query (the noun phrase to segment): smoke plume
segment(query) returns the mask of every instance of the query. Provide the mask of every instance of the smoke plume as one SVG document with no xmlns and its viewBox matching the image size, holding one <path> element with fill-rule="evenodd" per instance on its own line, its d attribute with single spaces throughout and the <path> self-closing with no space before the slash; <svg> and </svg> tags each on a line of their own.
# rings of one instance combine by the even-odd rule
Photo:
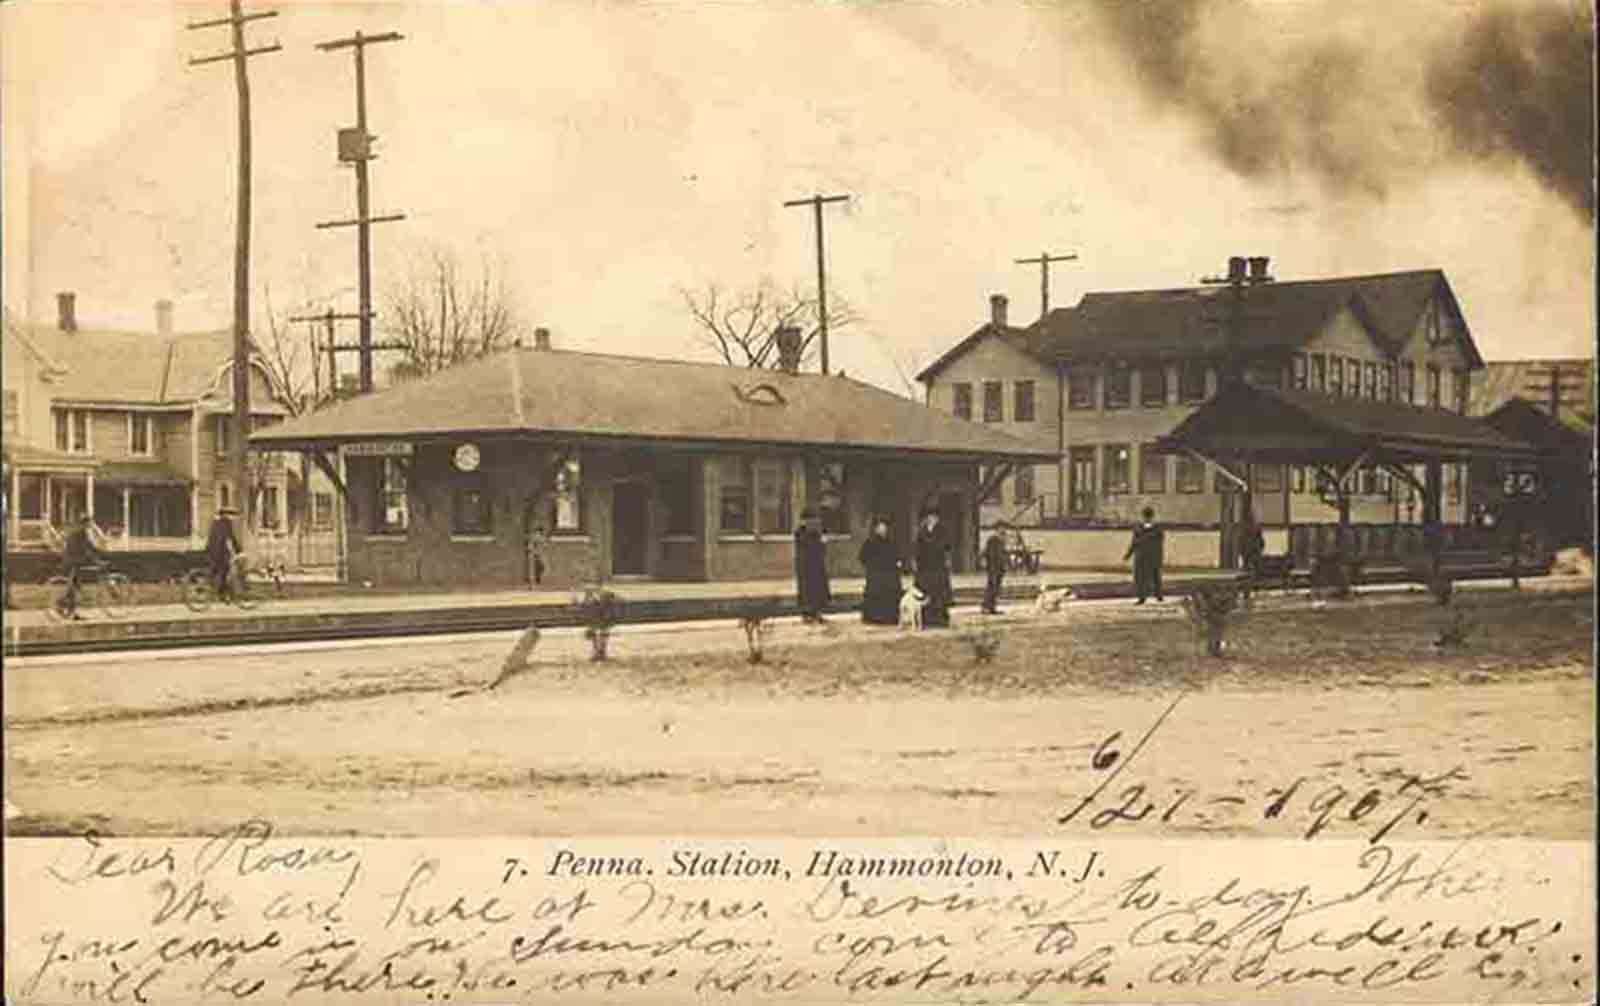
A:
<svg viewBox="0 0 1600 1006">
<path fill-rule="evenodd" d="M 1553 2 L 1473 8 L 1460 24 L 1421 24 L 1415 38 L 1377 13 L 1358 28 L 1334 24 L 1337 4 L 1313 11 L 1295 4 L 1304 19 L 1287 29 L 1268 7 L 1211 0 L 1095 0 L 1093 11 L 1149 98 L 1190 117 L 1213 155 L 1237 175 L 1255 179 L 1303 171 L 1333 191 L 1383 197 L 1392 189 L 1453 156 L 1487 164 L 1520 162 L 1586 221 L 1594 216 L 1594 45 L 1590 13 Z M 1460 19 L 1459 8 L 1441 4 L 1433 12 Z"/>
</svg>

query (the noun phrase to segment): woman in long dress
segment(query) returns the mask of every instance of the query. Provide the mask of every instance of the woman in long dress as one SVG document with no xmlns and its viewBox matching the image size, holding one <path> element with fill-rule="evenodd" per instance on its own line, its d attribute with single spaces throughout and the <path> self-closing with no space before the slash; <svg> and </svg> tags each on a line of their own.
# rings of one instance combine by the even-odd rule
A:
<svg viewBox="0 0 1600 1006">
<path fill-rule="evenodd" d="M 942 527 L 937 510 L 930 510 L 925 513 L 915 541 L 915 584 L 926 597 L 923 609 L 923 624 L 925 628 L 949 626 L 949 607 L 954 597 L 950 571 L 950 543 Z"/>
<path fill-rule="evenodd" d="M 862 619 L 865 623 L 891 625 L 898 623 L 898 609 L 901 593 L 900 563 L 894 544 L 889 538 L 887 522 L 882 517 L 874 519 L 872 527 L 859 552 L 859 559 L 865 571 L 866 582 L 862 608 Z"/>
</svg>

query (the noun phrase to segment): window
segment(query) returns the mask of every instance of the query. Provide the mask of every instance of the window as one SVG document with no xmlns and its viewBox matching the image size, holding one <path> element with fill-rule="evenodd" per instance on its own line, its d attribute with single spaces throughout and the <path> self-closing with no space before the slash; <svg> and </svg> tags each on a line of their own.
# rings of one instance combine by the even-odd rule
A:
<svg viewBox="0 0 1600 1006">
<path fill-rule="evenodd" d="M 407 464 L 403 459 L 391 457 L 375 458 L 376 468 L 376 502 L 373 526 L 374 533 L 404 533 L 408 527 Z"/>
<path fill-rule="evenodd" d="M 1125 365 L 1114 365 L 1106 371 L 1104 391 L 1104 408 L 1109 409 L 1127 408 L 1131 402 L 1132 370 Z"/>
<path fill-rule="evenodd" d="M 1291 365 L 1292 369 L 1291 376 L 1292 387 L 1296 390 L 1305 390 L 1308 386 L 1308 357 L 1303 354 L 1296 354 L 1292 359 Z"/>
<path fill-rule="evenodd" d="M 1179 493 L 1199 493 L 1203 491 L 1205 467 L 1204 462 L 1191 456 L 1181 455 L 1176 460 L 1175 487 Z"/>
<path fill-rule="evenodd" d="M 1415 377 L 1416 373 L 1415 363 L 1411 361 L 1405 361 L 1400 364 L 1398 374 L 1398 387 L 1397 391 L 1399 400 L 1406 404 L 1414 404 Z"/>
<path fill-rule="evenodd" d="M 311 525 L 314 530 L 326 530 L 331 529 L 333 522 L 333 493 L 319 491 L 312 494 L 311 503 Z"/>
<path fill-rule="evenodd" d="M 816 506 L 820 513 L 823 533 L 847 536 L 850 532 L 850 520 L 847 489 L 847 468 L 843 462 L 827 462 L 817 465 Z"/>
<path fill-rule="evenodd" d="M 1034 502 L 1035 492 L 1034 467 L 1030 465 L 1024 465 L 1017 468 L 1013 477 L 1014 491 L 1014 502 L 1020 506 Z"/>
<path fill-rule="evenodd" d="M 23 520 L 38 520 L 44 517 L 44 476 L 19 474 L 17 478 L 18 482 L 17 517 Z"/>
<path fill-rule="evenodd" d="M 1093 381 L 1093 374 L 1086 369 L 1075 368 L 1068 375 L 1068 408 L 1076 410 L 1089 410 L 1094 408 Z"/>
<path fill-rule="evenodd" d="M 1139 376 L 1141 405 L 1147 407 L 1164 407 L 1167 402 L 1167 373 L 1164 365 L 1140 367 Z"/>
<path fill-rule="evenodd" d="M 1035 382 L 1031 380 L 1018 380 L 1014 386 L 1014 399 L 1013 418 L 1015 422 L 1033 422 L 1035 418 Z"/>
<path fill-rule="evenodd" d="M 1373 495 L 1376 491 L 1376 474 L 1374 470 L 1370 468 L 1364 468 L 1359 471 L 1358 482 L 1359 488 L 1358 490 L 1361 495 Z"/>
<path fill-rule="evenodd" d="M 215 450 L 218 455 L 225 455 L 230 454 L 232 434 L 232 416 L 219 414 L 213 417 Z"/>
<path fill-rule="evenodd" d="M 1143 444 L 1140 449 L 1140 493 L 1158 494 L 1166 492 L 1166 479 L 1167 459 L 1166 455 L 1158 452 L 1152 444 Z"/>
<path fill-rule="evenodd" d="M 1374 484 L 1375 492 L 1379 495 L 1391 499 L 1393 498 L 1392 477 L 1388 471 L 1380 469 L 1374 473 Z"/>
<path fill-rule="evenodd" d="M 1455 464 L 1444 465 L 1446 481 L 1446 496 L 1449 503 L 1458 503 L 1461 498 L 1463 481 L 1462 474 L 1463 465 Z"/>
<path fill-rule="evenodd" d="M 1275 464 L 1255 465 L 1251 480 L 1254 491 L 1264 493 L 1277 493 L 1283 491 L 1283 466 Z"/>
<path fill-rule="evenodd" d="M 1361 379 L 1361 363 L 1354 359 L 1346 359 L 1346 379 L 1345 394 L 1350 397 L 1360 397 L 1361 393 L 1360 383 Z"/>
<path fill-rule="evenodd" d="M 1342 361 L 1337 357 L 1331 357 L 1329 361 L 1327 377 L 1327 393 L 1333 396 L 1338 397 L 1343 395 L 1343 375 L 1344 371 Z"/>
<path fill-rule="evenodd" d="M 480 471 L 468 476 L 462 476 L 453 493 L 453 503 L 451 533 L 457 535 L 490 535 L 492 531 L 492 508 L 491 499 Z"/>
<path fill-rule="evenodd" d="M 983 385 L 983 421 L 987 423 L 994 423 L 1003 421 L 1003 383 L 996 381 L 985 381 Z"/>
<path fill-rule="evenodd" d="M 582 482 L 581 464 L 577 458 L 569 458 L 557 473 L 555 490 L 553 527 L 556 532 L 574 533 L 583 531 Z"/>
<path fill-rule="evenodd" d="M 270 530 L 277 529 L 279 525 L 279 489 L 275 486 L 266 486 L 261 489 L 260 511 L 257 515 L 258 524 L 261 528 Z"/>
<path fill-rule="evenodd" d="M 19 395 L 16 390 L 6 389 L 4 395 L 3 434 L 8 438 L 17 436 L 20 419 L 20 412 Z"/>
<path fill-rule="evenodd" d="M 719 494 L 719 527 L 722 533 L 749 533 L 753 531 L 752 514 L 751 479 L 748 465 L 743 458 L 723 458 L 720 463 Z"/>
<path fill-rule="evenodd" d="M 1187 403 L 1204 401 L 1206 396 L 1206 364 L 1202 361 L 1184 361 L 1179 368 L 1179 396 L 1181 401 Z"/>
<path fill-rule="evenodd" d="M 1393 362 L 1387 361 L 1379 365 L 1377 397 L 1381 401 L 1387 402 L 1394 400 L 1394 388 L 1395 366 Z"/>
<path fill-rule="evenodd" d="M 129 413 L 128 418 L 129 444 L 129 453 L 134 455 L 147 456 L 152 454 L 152 415 L 139 413 Z"/>
<path fill-rule="evenodd" d="M 1378 370 L 1376 362 L 1366 362 L 1363 366 L 1363 396 L 1370 399 L 1378 398 Z"/>
<path fill-rule="evenodd" d="M 1324 394 L 1328 389 L 1327 385 L 1326 362 L 1326 357 L 1320 353 L 1310 357 L 1310 390 Z"/>
<path fill-rule="evenodd" d="M 1453 385 L 1453 399 L 1455 411 L 1463 415 L 1467 414 L 1469 408 L 1470 390 L 1470 378 L 1467 372 L 1463 370 L 1453 369 L 1451 373 Z"/>
<path fill-rule="evenodd" d="M 1125 494 L 1131 491 L 1131 451 L 1129 446 L 1124 444 L 1112 444 L 1105 447 L 1104 491 L 1108 495 Z"/>
<path fill-rule="evenodd" d="M 1438 366 L 1430 364 L 1426 369 L 1426 404 L 1432 408 L 1439 408 L 1441 401 L 1441 391 L 1440 384 L 1441 374 Z"/>
<path fill-rule="evenodd" d="M 754 464 L 757 506 L 757 532 L 764 534 L 786 533 L 792 531 L 791 510 L 792 489 L 791 466 L 787 460 L 761 460 Z"/>
<path fill-rule="evenodd" d="M 63 452 L 77 454 L 86 454 L 91 453 L 89 413 L 83 410 L 67 409 L 55 411 L 55 435 L 56 449 Z"/>
<path fill-rule="evenodd" d="M 1297 494 L 1303 494 L 1306 488 L 1305 467 L 1296 465 L 1290 467 L 1290 488 L 1292 493 Z"/>
<path fill-rule="evenodd" d="M 967 420 L 972 420 L 972 385 L 964 382 L 953 384 L 953 413 L 956 417 Z"/>
<path fill-rule="evenodd" d="M 664 511 L 663 534 L 670 536 L 691 536 L 695 534 L 694 506 L 695 484 L 693 465 L 689 458 L 676 459 L 658 475 L 659 498 Z"/>
</svg>

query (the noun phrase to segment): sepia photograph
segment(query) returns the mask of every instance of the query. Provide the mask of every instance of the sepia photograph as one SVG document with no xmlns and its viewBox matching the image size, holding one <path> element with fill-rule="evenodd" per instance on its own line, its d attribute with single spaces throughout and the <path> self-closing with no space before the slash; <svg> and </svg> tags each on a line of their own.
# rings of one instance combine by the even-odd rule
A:
<svg viewBox="0 0 1600 1006">
<path fill-rule="evenodd" d="M 1018 1002 L 1588 1002 L 1595 996 L 1595 8 L 1577 0 L 1093 0 L 950 2 L 8 0 L 0 4 L 3 368 L 5 995 L 12 1002 Z"/>
</svg>

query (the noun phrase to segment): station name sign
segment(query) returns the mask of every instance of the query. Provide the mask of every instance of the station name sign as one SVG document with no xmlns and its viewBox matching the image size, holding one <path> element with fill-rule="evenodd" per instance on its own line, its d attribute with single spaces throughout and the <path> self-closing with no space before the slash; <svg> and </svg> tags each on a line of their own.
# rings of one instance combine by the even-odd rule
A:
<svg viewBox="0 0 1600 1006">
<path fill-rule="evenodd" d="M 348 457 L 410 457 L 413 453 L 413 446 L 410 442 L 388 441 L 378 441 L 374 442 L 357 442 L 341 446 L 341 453 Z"/>
</svg>

